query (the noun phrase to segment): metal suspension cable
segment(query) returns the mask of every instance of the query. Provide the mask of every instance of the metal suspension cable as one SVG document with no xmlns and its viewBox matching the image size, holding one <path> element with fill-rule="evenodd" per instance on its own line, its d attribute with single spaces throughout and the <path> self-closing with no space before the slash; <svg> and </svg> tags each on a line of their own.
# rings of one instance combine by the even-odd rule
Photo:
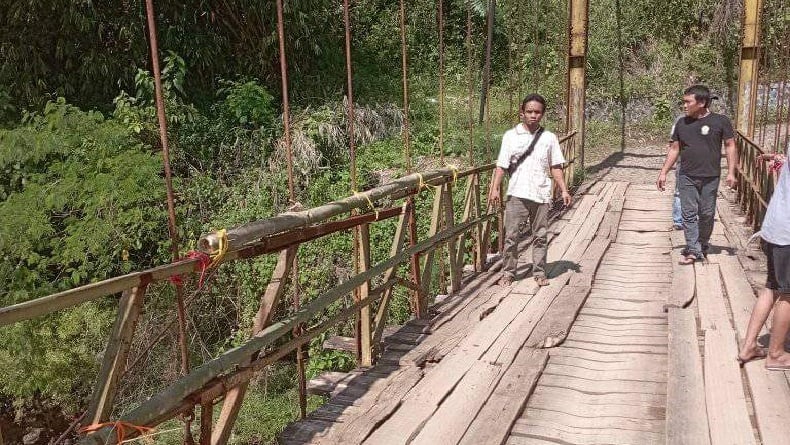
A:
<svg viewBox="0 0 790 445">
<path fill-rule="evenodd" d="M 409 115 L 409 100 L 408 77 L 408 50 L 406 38 L 406 17 L 405 4 L 404 0 L 399 0 L 399 16 L 401 44 L 402 78 L 403 104 L 404 119 L 403 124 L 403 139 L 404 155 L 406 162 L 407 173 L 411 173 L 413 168 L 411 157 Z"/>
<path fill-rule="evenodd" d="M 763 95 L 762 113 L 760 117 L 759 142 L 760 147 L 764 147 L 765 139 L 765 134 L 767 118 L 769 108 L 769 104 L 771 85 L 771 78 L 770 71 L 771 67 L 770 38 L 771 36 L 766 32 L 764 32 L 766 39 L 765 45 L 767 57 L 763 59 L 767 61 L 764 66 L 764 70 Z M 760 14 L 764 15 L 760 22 L 767 28 L 769 24 L 765 21 L 767 8 L 764 7 Z M 760 84 L 758 79 L 758 85 Z"/>
<path fill-rule="evenodd" d="M 507 39 L 508 49 L 507 70 L 509 77 L 508 100 L 508 108 L 510 115 L 514 114 L 514 102 L 513 98 L 514 94 L 516 80 L 514 75 L 513 58 L 514 58 L 513 51 L 514 43 L 509 31 Z M 507 22 L 508 26 L 508 30 L 512 29 L 510 18 L 515 17 L 516 14 L 509 13 Z"/>
<path fill-rule="evenodd" d="M 540 22 L 540 4 L 539 0 L 534 0 L 535 10 L 535 18 L 533 22 L 534 32 L 534 45 L 533 68 L 533 75 L 534 91 L 538 91 L 540 87 L 540 67 L 539 63 L 540 57 L 540 46 L 539 42 L 540 38 L 538 26 Z"/>
<path fill-rule="evenodd" d="M 171 247 L 172 261 L 178 261 L 180 257 L 179 250 L 179 240 L 177 230 L 174 200 L 174 193 L 172 184 L 167 127 L 158 51 L 158 45 L 153 0 L 146 0 L 145 4 L 153 72 L 154 76 L 155 95 L 160 138 L 163 154 L 163 160 L 167 193 L 168 223 L 168 229 L 171 241 Z M 175 283 L 176 297 L 176 305 L 178 320 L 178 340 L 181 364 L 180 369 L 182 376 L 189 373 L 189 358 L 186 335 L 186 313 L 184 301 L 183 289 L 181 283 Z M 193 414 L 186 414 L 185 419 L 185 443 L 192 443 L 192 438 L 190 425 Z"/>
<path fill-rule="evenodd" d="M 444 15 L 443 4 L 444 0 L 438 0 L 438 29 L 439 51 L 439 143 L 440 161 L 443 166 L 445 164 L 444 155 L 444 132 L 445 84 L 445 73 L 444 64 L 445 60 L 444 47 Z"/>
<path fill-rule="evenodd" d="M 474 119 L 472 103 L 473 103 L 474 80 L 473 69 L 474 63 L 473 58 L 472 35 L 472 13 L 471 6 L 467 5 L 467 16 L 466 39 L 468 88 L 467 109 L 468 116 L 469 138 L 468 154 L 470 165 L 475 165 L 473 152 L 474 150 Z"/>
<path fill-rule="evenodd" d="M 276 0 L 278 41 L 281 82 L 281 91 L 283 103 L 283 140 L 286 149 L 289 199 L 292 206 L 296 204 L 294 179 L 293 156 L 290 122 L 290 112 L 288 78 L 287 54 L 285 48 L 285 34 L 283 12 L 283 0 Z M 297 372 L 299 396 L 300 415 L 303 420 L 306 416 L 307 403 L 306 384 L 306 379 L 303 346 L 299 345 L 296 350 Z M 293 291 L 293 304 L 294 310 L 299 311 L 301 304 L 301 290 L 299 282 L 299 265 L 298 256 L 294 254 L 291 273 L 291 283 Z M 302 326 L 294 328 L 294 334 L 299 335 L 302 330 Z"/>
<path fill-rule="evenodd" d="M 787 49 L 788 48 L 786 43 L 790 37 L 787 26 L 783 22 L 782 33 L 783 38 L 778 43 L 778 51 L 780 56 L 782 77 L 781 77 L 779 90 L 777 98 L 778 103 L 774 139 L 774 151 L 781 152 L 781 145 L 782 126 L 784 122 L 784 109 L 787 98 L 786 89 L 787 82 L 790 75 L 790 64 L 788 60 L 790 53 Z M 786 2 L 783 2 L 779 15 L 785 22 L 786 12 Z"/>
<path fill-rule="evenodd" d="M 518 51 L 517 58 L 518 61 L 517 66 L 518 94 L 517 98 L 520 106 L 520 102 L 525 96 L 523 91 L 525 79 L 525 76 L 523 68 L 523 55 L 526 51 L 526 45 L 527 39 L 525 33 L 517 33 L 518 38 L 516 39 Z M 517 27 L 519 28 L 524 26 L 524 12 L 525 8 L 517 4 Z"/>
<path fill-rule="evenodd" d="M 352 191 L 356 192 L 357 188 L 355 140 L 355 119 L 353 89 L 353 81 L 351 58 L 351 35 L 349 5 L 349 0 L 343 0 L 344 23 L 345 31 L 345 47 L 347 104 L 346 108 L 347 112 L 347 125 L 348 141 L 350 153 L 350 174 Z"/>
<path fill-rule="evenodd" d="M 279 50 L 279 57 L 281 80 L 281 91 L 283 103 L 283 141 L 286 149 L 289 198 L 292 204 L 296 202 L 295 195 L 293 172 L 293 161 L 292 144 L 290 126 L 290 113 L 288 84 L 287 63 L 287 56 L 285 50 L 284 33 L 283 4 L 282 0 L 276 0 L 277 20 L 277 26 Z"/>
</svg>

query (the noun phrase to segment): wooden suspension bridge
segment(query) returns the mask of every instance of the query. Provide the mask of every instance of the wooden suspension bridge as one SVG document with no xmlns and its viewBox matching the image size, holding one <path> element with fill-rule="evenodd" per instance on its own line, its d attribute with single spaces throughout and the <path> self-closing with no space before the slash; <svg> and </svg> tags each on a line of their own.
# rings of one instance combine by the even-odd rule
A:
<svg viewBox="0 0 790 445">
<path fill-rule="evenodd" d="M 764 119 L 756 142 L 756 119 L 760 93 L 759 72 L 760 1 L 745 0 L 737 114 L 739 163 L 737 192 L 721 189 L 712 251 L 705 262 L 683 267 L 677 263 L 682 241 L 670 228 L 671 194 L 656 192 L 651 184 L 656 171 L 643 172 L 642 178 L 610 178 L 580 183 L 573 208 L 554 208 L 548 257 L 550 285 L 539 289 L 532 280 L 521 280 L 508 289 L 496 285 L 499 262 L 489 251 L 502 237 L 502 211 L 484 203 L 493 164 L 463 168 L 452 166 L 407 175 L 375 188 L 314 208 L 293 211 L 200 238 L 200 253 L 170 263 L 0 309 L 1 327 L 120 293 L 117 316 L 103 356 L 101 370 L 82 425 L 96 425 L 81 443 L 117 443 L 119 428 L 130 438 L 171 419 L 183 419 L 188 438 L 197 433 L 201 444 L 227 444 L 249 382 L 268 365 L 296 355 L 302 399 L 302 419 L 288 426 L 278 439 L 280 443 L 571 444 L 624 443 L 781 444 L 790 436 L 790 381 L 783 372 L 766 372 L 758 361 L 739 368 L 735 359 L 761 278 L 760 254 L 746 241 L 762 220 L 777 177 L 757 159 L 767 145 Z M 182 375 L 131 409 L 118 413 L 115 401 L 131 360 L 130 353 L 149 288 L 170 281 L 201 280 L 223 263 L 248 259 L 275 254 L 278 262 L 261 302 L 249 340 L 191 369 L 182 343 Z M 295 272 L 298 247 L 322 237 L 353 231 L 355 274 L 280 318 L 273 317 Z M 566 180 L 574 182 L 574 168 L 584 166 L 585 61 L 587 48 L 587 0 L 569 0 L 566 134 L 560 143 L 573 168 L 566 169 Z M 359 367 L 348 373 L 327 373 L 307 383 L 304 373 L 304 344 L 347 320 L 355 320 L 355 338 L 331 338 L 326 346 L 354 350 Z M 389 257 L 375 264 L 371 257 L 371 226 L 388 219 L 398 219 Z M 414 318 L 402 326 L 387 326 L 387 315 L 396 287 L 410 292 Z M 160 94 L 152 2 L 147 2 L 158 98 Z M 307 391 L 327 396 L 327 402 L 309 414 L 304 401 Z M 282 53 L 285 134 L 289 128 L 286 65 Z M 429 293 L 435 281 L 447 279 L 448 296 L 438 299 Z M 185 299 L 178 284 L 180 337 L 186 336 L 183 314 Z M 781 104 L 774 131 L 774 150 L 780 144 L 783 121 Z M 431 216 L 419 214 L 414 201 L 425 198 L 431 201 Z M 418 238 L 417 223 L 430 217 L 428 236 Z M 522 264 L 528 264 L 531 237 L 522 239 Z M 164 111 L 160 108 L 163 149 L 167 150 Z M 408 96 L 404 55 L 404 108 L 408 110 Z M 350 68 L 347 98 L 353 103 Z M 329 306 L 339 307 L 330 317 L 324 317 Z"/>
</svg>

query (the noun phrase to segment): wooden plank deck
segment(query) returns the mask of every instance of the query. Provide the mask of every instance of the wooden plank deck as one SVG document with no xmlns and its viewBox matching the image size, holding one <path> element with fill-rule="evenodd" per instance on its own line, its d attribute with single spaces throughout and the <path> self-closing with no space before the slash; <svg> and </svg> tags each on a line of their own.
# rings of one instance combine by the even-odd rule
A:
<svg viewBox="0 0 790 445">
<path fill-rule="evenodd" d="M 739 223 L 724 211 L 713 232 L 715 249 L 704 264 L 683 267 L 676 264 L 683 233 L 671 231 L 671 193 L 660 194 L 642 185 L 630 188 L 626 183 L 602 182 L 590 188 L 574 205 L 573 213 L 552 224 L 554 235 L 549 248 L 551 285 L 538 289 L 531 279 L 523 279 L 510 288 L 498 287 L 496 267 L 473 278 L 462 291 L 439 304 L 431 321 L 413 321 L 401 328 L 403 334 L 392 336 L 377 366 L 343 375 L 328 375 L 322 389 L 331 399 L 304 420 L 289 425 L 278 440 L 284 444 L 712 444 L 781 444 L 790 436 L 790 386 L 784 374 L 765 371 L 761 362 L 748 363 L 742 370 L 735 361 L 738 343 L 743 337 L 755 294 L 737 254 L 743 247 L 741 238 L 730 240 L 733 229 L 721 226 Z M 522 265 L 531 262 L 531 252 L 526 248 L 521 255 Z"/>
</svg>

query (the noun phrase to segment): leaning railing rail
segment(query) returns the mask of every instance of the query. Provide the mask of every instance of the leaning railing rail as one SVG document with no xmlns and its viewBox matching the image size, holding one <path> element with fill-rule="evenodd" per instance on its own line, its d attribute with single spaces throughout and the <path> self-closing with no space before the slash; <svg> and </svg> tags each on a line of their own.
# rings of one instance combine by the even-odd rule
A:
<svg viewBox="0 0 790 445">
<path fill-rule="evenodd" d="M 759 161 L 759 156 L 764 154 L 764 150 L 756 143 L 738 130 L 736 137 L 736 143 L 739 160 L 737 172 L 738 185 L 737 190 L 737 196 L 738 202 L 747 219 L 747 223 L 755 230 L 759 229 L 765 215 L 777 178 L 776 172 L 772 171 L 766 162 Z"/>
<path fill-rule="evenodd" d="M 374 361 L 387 319 L 387 309 L 395 286 L 402 285 L 411 292 L 416 317 L 425 317 L 437 248 L 446 246 L 450 289 L 456 293 L 462 286 L 462 270 L 466 254 L 471 252 L 476 271 L 484 269 L 492 232 L 501 230 L 502 210 L 481 205 L 489 190 L 482 177 L 494 170 L 494 163 L 461 171 L 451 166 L 419 174 L 408 175 L 376 188 L 308 210 L 285 213 L 228 230 L 225 236 L 213 232 L 202 237 L 197 245 L 204 252 L 216 256 L 224 242 L 219 263 L 279 253 L 279 258 L 254 323 L 259 328 L 247 342 L 204 363 L 121 417 L 121 421 L 143 426 L 153 426 L 201 406 L 204 419 L 211 419 L 211 409 L 225 396 L 225 403 L 241 403 L 237 398 L 226 396 L 249 382 L 257 371 L 289 354 L 326 330 L 354 316 L 359 316 L 357 347 L 360 364 L 369 365 Z M 149 285 L 181 276 L 200 273 L 205 264 L 200 258 L 190 258 L 166 265 L 128 274 L 0 309 L 0 326 L 40 316 L 103 297 L 122 293 L 116 320 L 109 338 L 102 365 L 84 423 L 105 423 L 111 414 L 119 383 L 126 370 L 130 348 Z M 272 320 L 274 309 L 283 293 L 298 246 L 321 236 L 357 229 L 358 273 L 342 283 L 324 292 L 285 318 Z M 395 217 L 399 219 L 388 259 L 376 265 L 370 265 L 369 224 Z M 427 238 L 418 241 L 416 231 L 416 212 L 412 197 L 423 192 L 433 193 L 431 223 Z M 352 294 L 354 301 L 327 319 L 310 326 L 311 321 L 331 304 Z M 115 436 L 108 427 L 83 439 L 83 443 L 114 443 Z M 453 189 L 465 180 L 463 209 L 454 210 Z M 573 153 L 576 132 L 560 139 L 566 157 Z M 234 418 L 225 418 L 224 408 L 216 429 L 228 429 Z M 212 435 L 212 424 L 201 424 L 202 442 Z M 397 277 L 398 267 L 405 264 L 410 266 L 410 278 Z"/>
</svg>

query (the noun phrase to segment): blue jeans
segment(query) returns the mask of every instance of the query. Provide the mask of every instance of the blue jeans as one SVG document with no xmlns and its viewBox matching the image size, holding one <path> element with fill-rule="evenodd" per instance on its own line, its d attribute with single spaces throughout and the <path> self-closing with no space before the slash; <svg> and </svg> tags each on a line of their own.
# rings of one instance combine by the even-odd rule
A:
<svg viewBox="0 0 790 445">
<path fill-rule="evenodd" d="M 678 178 L 678 186 L 680 194 L 681 208 L 686 244 L 686 254 L 700 258 L 707 252 L 713 228 L 717 195 L 720 177 L 694 177 L 681 174 Z"/>
<path fill-rule="evenodd" d="M 679 178 L 681 174 L 680 163 L 678 160 L 675 176 L 676 180 L 673 205 L 672 211 L 673 225 L 683 227 L 683 222 L 681 208 L 681 204 L 679 188 Z"/>
</svg>

